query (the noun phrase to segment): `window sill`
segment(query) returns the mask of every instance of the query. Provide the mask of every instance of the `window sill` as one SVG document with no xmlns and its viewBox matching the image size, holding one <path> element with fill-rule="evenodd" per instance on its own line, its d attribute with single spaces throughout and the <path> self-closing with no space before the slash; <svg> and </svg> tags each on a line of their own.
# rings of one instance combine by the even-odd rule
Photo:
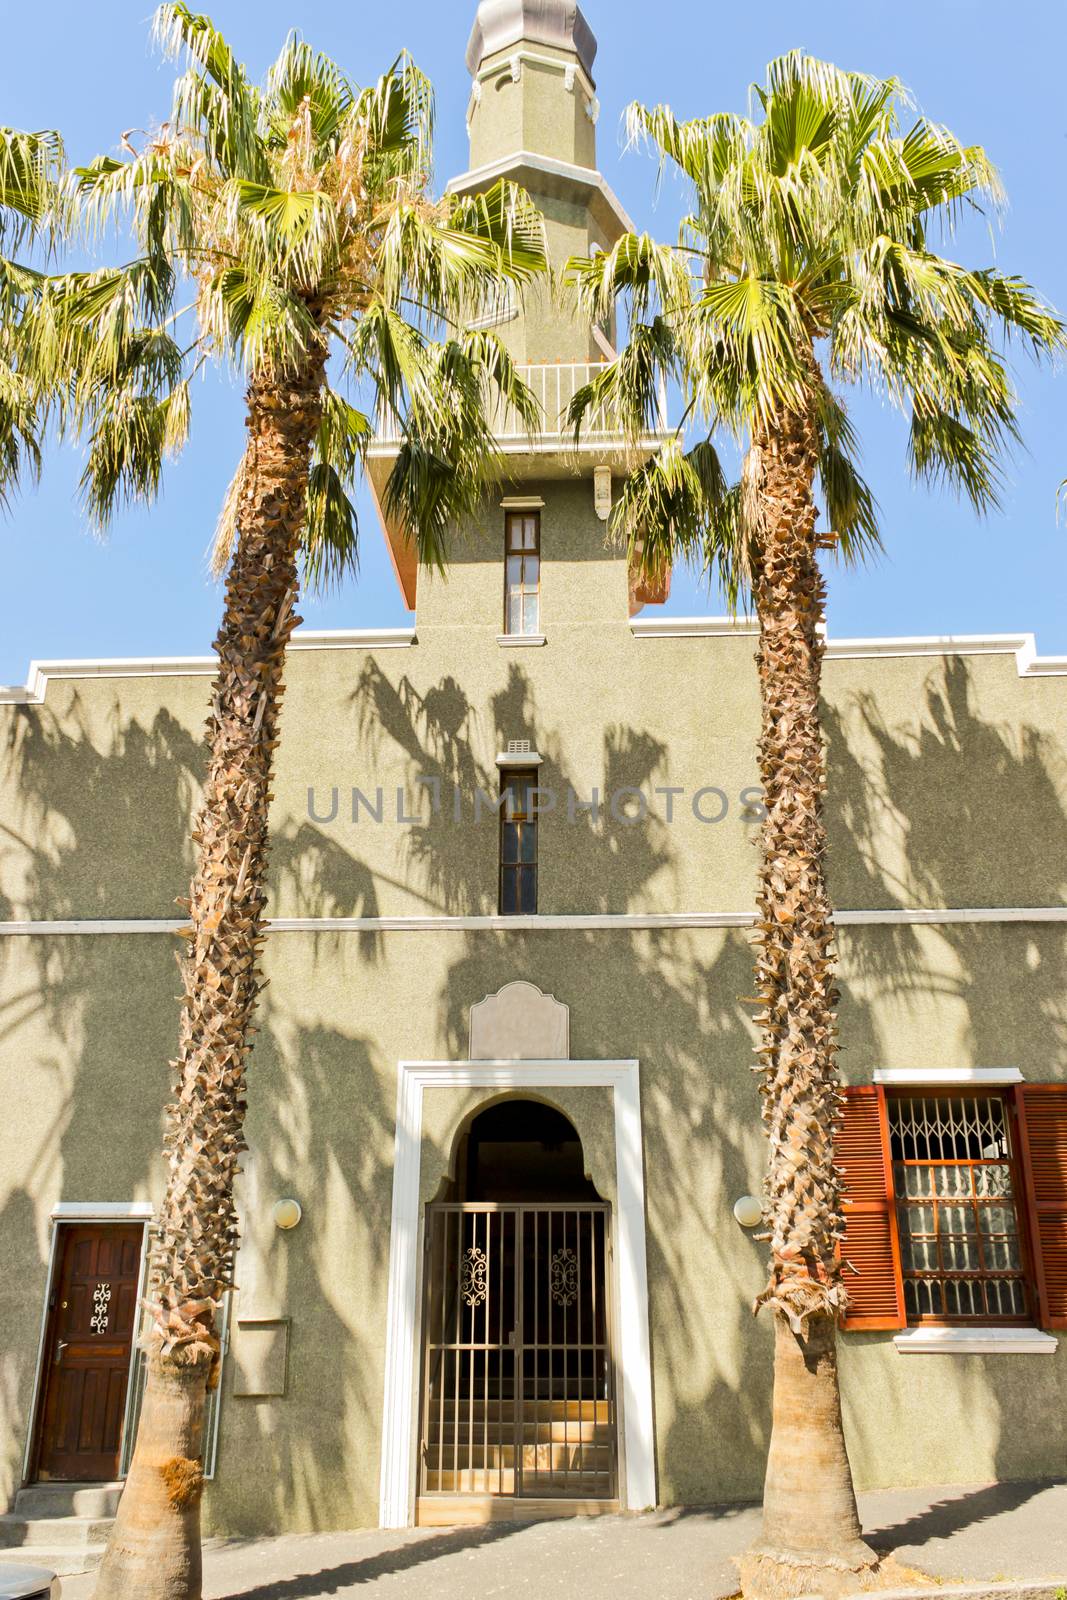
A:
<svg viewBox="0 0 1067 1600">
<path fill-rule="evenodd" d="M 1016 1327 L 949 1327 L 915 1327 L 894 1336 L 893 1343 L 902 1354 L 956 1353 L 961 1354 L 991 1354 L 1008 1353 L 1053 1354 L 1058 1348 L 1058 1341 L 1054 1336 L 1034 1328 Z"/>
<path fill-rule="evenodd" d="M 517 634 L 509 635 L 497 635 L 497 645 L 504 647 L 533 647 L 544 646 L 547 642 L 545 636 L 541 634 L 533 634 L 529 635 Z"/>
</svg>

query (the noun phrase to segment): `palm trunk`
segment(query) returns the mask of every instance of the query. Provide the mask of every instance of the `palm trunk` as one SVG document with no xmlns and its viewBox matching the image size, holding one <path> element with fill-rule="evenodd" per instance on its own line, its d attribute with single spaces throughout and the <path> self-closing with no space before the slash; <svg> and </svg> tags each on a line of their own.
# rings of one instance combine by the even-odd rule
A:
<svg viewBox="0 0 1067 1600">
<path fill-rule="evenodd" d="M 746 470 L 749 514 L 759 534 L 753 590 L 761 628 L 757 659 L 762 711 L 760 762 L 767 814 L 762 832 L 759 883 L 757 982 L 760 1001 L 762 1114 L 770 1137 L 765 1202 L 772 1256 L 770 1281 L 759 1301 L 775 1311 L 774 1404 L 761 1536 L 741 1565 L 745 1597 L 831 1596 L 873 1577 L 878 1559 L 862 1540 L 842 1426 L 835 1347 L 836 1319 L 846 1304 L 836 1249 L 842 1233 L 840 1180 L 833 1158 L 833 1135 L 841 1101 L 837 1072 L 833 926 L 825 875 L 825 751 L 819 713 L 825 591 L 817 561 L 813 488 L 819 442 L 813 417 L 785 410 L 755 437 Z"/>
<path fill-rule="evenodd" d="M 206 1392 L 219 1380 L 219 1305 L 231 1284 L 238 1231 L 233 1189 L 244 1144 L 246 1060 L 261 978 L 268 816 L 286 644 L 296 623 L 297 553 L 305 521 L 310 446 L 320 419 L 323 358 L 316 358 L 293 380 L 254 379 L 249 386 L 246 466 L 222 625 L 216 643 L 219 661 L 208 728 L 209 762 L 203 801 L 193 836 L 197 849 L 185 957 L 179 961 L 185 982 L 174 1103 L 167 1109 L 166 1151 L 168 1178 L 153 1255 L 150 1289 L 149 1375 L 132 1466 L 97 1581 L 95 1600 L 200 1600 L 201 1443 Z"/>
</svg>

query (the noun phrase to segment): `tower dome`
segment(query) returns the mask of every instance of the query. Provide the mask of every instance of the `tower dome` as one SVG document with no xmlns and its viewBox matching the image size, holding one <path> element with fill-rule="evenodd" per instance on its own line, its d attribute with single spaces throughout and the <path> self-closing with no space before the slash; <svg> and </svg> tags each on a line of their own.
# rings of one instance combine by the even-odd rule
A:
<svg viewBox="0 0 1067 1600">
<path fill-rule="evenodd" d="M 586 75 L 590 77 L 597 50 L 597 41 L 579 6 L 572 0 L 481 0 L 467 49 L 466 62 L 473 77 L 485 59 L 523 40 L 547 45 L 575 53 Z"/>
</svg>

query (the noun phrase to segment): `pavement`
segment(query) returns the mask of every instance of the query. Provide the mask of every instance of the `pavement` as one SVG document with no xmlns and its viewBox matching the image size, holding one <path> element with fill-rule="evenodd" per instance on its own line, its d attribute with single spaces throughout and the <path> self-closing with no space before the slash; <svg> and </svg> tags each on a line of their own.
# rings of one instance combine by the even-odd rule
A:
<svg viewBox="0 0 1067 1600">
<path fill-rule="evenodd" d="M 578 1518 L 532 1524 L 500 1523 L 481 1528 L 368 1531 L 209 1542 L 204 1551 L 204 1600 L 318 1600 L 322 1597 L 359 1596 L 361 1600 L 725 1600 L 739 1589 L 734 1559 L 756 1535 L 760 1519 L 756 1508 L 686 1509 L 629 1516 Z M 1043 1482 L 880 1492 L 859 1497 L 861 1517 L 869 1542 L 943 1583 L 1027 1582 L 1038 1587 L 1067 1583 L 1067 1484 Z M 63 1580 L 63 1600 L 91 1600 L 94 1578 L 89 1574 Z"/>
</svg>

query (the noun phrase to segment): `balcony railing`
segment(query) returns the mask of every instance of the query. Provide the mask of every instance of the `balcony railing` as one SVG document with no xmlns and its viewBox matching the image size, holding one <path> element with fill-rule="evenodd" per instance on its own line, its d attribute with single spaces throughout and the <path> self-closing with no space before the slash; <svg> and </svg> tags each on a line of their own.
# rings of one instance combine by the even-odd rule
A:
<svg viewBox="0 0 1067 1600">
<path fill-rule="evenodd" d="M 540 434 L 534 434 L 534 442 L 551 443 L 573 439 L 573 429 L 566 425 L 566 412 L 574 395 L 604 369 L 606 362 L 525 364 L 518 367 L 519 374 L 533 392 L 542 414 Z M 495 437 L 504 444 L 530 440 L 531 436 L 515 409 L 498 401 L 491 419 Z M 608 407 L 587 414 L 582 429 L 582 440 L 621 439 L 624 429 Z M 399 444 L 402 431 L 396 417 L 382 418 L 375 441 L 378 446 Z M 668 430 L 666 386 L 660 386 L 655 432 L 662 433 Z"/>
</svg>

